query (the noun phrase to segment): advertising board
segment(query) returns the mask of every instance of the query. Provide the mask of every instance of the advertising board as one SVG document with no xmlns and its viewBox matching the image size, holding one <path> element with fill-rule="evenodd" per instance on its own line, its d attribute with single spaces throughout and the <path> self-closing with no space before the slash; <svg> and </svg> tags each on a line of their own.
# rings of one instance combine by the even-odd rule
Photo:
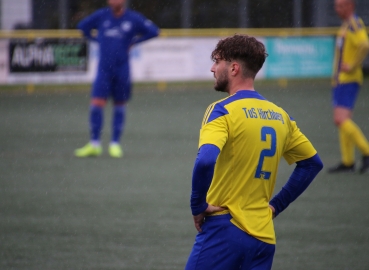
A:
<svg viewBox="0 0 369 270">
<path fill-rule="evenodd" d="M 76 72 L 80 71 L 84 72 L 87 70 L 88 58 L 86 41 L 82 39 L 38 39 L 30 41 L 23 39 L 14 39 L 9 41 L 9 69 L 11 73 L 28 72 L 60 72 L 71 71 Z"/>
<path fill-rule="evenodd" d="M 132 77 L 134 81 L 180 81 L 203 80 L 213 80 L 213 75 L 210 70 L 212 65 L 211 54 L 220 38 L 163 38 L 161 39 L 156 39 L 134 47 L 131 52 L 131 57 Z M 265 70 L 261 70 L 258 75 L 258 78 L 262 78 Z M 263 39 L 258 39 L 263 42 Z"/>
<path fill-rule="evenodd" d="M 6 40 L 0 40 L 0 83 L 6 83 L 7 81 L 9 71 L 8 64 L 8 41 Z"/>
<path fill-rule="evenodd" d="M 99 59 L 99 45 L 95 42 L 87 43 L 82 39 L 38 39 L 31 41 L 23 39 L 14 40 L 2 41 L 0 45 L 0 83 L 91 83 L 94 79 Z M 135 46 L 130 50 L 131 77 L 134 82 L 190 81 L 213 80 L 213 75 L 210 71 L 212 64 L 210 56 L 218 41 L 219 37 L 161 37 Z M 270 78 L 295 78 L 318 77 L 330 77 L 332 73 L 332 66 L 334 55 L 334 37 L 266 37 L 258 39 L 264 43 L 269 55 L 262 70 L 257 74 L 257 79 Z M 2 68 L 1 63 L 6 63 Z"/>
<path fill-rule="evenodd" d="M 265 78 L 278 78 L 282 77 L 289 78 L 318 77 L 330 77 L 332 73 L 332 64 L 333 66 L 335 39 L 332 37 L 290 37 L 286 38 L 266 38 L 265 43 L 269 55 L 265 65 Z"/>
</svg>

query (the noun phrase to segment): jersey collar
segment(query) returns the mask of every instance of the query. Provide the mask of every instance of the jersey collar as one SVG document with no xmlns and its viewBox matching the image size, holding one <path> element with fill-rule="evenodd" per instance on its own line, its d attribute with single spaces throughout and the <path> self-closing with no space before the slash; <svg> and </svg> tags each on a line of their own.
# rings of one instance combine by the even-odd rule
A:
<svg viewBox="0 0 369 270">
<path fill-rule="evenodd" d="M 251 98 L 263 100 L 267 100 L 265 98 L 256 91 L 248 90 L 239 90 L 233 95 L 236 96 L 239 98 Z"/>
</svg>

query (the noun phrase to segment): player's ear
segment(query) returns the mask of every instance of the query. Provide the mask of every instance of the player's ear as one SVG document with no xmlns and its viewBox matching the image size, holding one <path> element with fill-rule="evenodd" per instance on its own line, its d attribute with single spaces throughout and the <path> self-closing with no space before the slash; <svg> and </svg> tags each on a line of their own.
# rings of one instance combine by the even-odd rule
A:
<svg viewBox="0 0 369 270">
<path fill-rule="evenodd" d="M 240 71 L 240 67 L 239 63 L 235 62 L 232 62 L 230 66 L 231 75 L 236 76 Z"/>
</svg>

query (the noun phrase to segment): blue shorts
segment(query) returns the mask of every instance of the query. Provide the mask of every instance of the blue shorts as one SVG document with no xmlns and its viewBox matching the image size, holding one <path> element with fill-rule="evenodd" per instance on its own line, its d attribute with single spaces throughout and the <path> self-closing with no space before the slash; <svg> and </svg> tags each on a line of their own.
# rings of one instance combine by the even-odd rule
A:
<svg viewBox="0 0 369 270">
<path fill-rule="evenodd" d="M 332 92 L 333 104 L 334 107 L 344 107 L 352 110 L 354 107 L 359 91 L 360 85 L 357 83 L 346 83 L 344 84 L 338 84 L 335 88 L 334 87 Z"/>
<path fill-rule="evenodd" d="M 265 243 L 251 236 L 234 225 L 230 221 L 232 218 L 230 214 L 216 216 L 206 217 L 205 221 L 202 227 L 202 232 L 197 235 L 194 246 L 190 255 L 185 270 L 205 270 L 209 269 L 214 270 L 235 269 L 248 270 L 264 270 L 271 269 L 275 250 L 275 245 Z"/>
<path fill-rule="evenodd" d="M 92 98 L 96 98 L 107 99 L 110 97 L 116 102 L 125 102 L 129 100 L 131 96 L 131 84 L 129 68 L 129 63 L 116 68 L 104 69 L 99 67 L 97 75 L 95 81 L 93 85 L 92 94 Z"/>
</svg>

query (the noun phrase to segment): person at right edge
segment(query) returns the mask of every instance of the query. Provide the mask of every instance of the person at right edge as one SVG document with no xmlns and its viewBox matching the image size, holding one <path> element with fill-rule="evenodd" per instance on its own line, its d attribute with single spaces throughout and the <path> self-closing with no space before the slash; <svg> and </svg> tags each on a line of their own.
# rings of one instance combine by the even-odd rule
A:
<svg viewBox="0 0 369 270">
<path fill-rule="evenodd" d="M 365 136 L 359 127 L 353 122 L 352 117 L 354 105 L 359 92 L 359 88 L 363 82 L 362 64 L 369 50 L 369 45 L 368 36 L 363 21 L 355 13 L 355 0 L 335 0 L 335 10 L 339 17 L 344 21 L 339 31 L 337 37 L 334 67 L 333 82 L 333 92 L 334 122 L 339 130 L 339 136 L 342 160 L 339 164 L 329 169 L 328 173 L 355 172 L 355 146 L 358 147 L 362 154 L 362 164 L 360 169 L 360 173 L 364 173 L 369 170 L 369 143 Z"/>
</svg>

